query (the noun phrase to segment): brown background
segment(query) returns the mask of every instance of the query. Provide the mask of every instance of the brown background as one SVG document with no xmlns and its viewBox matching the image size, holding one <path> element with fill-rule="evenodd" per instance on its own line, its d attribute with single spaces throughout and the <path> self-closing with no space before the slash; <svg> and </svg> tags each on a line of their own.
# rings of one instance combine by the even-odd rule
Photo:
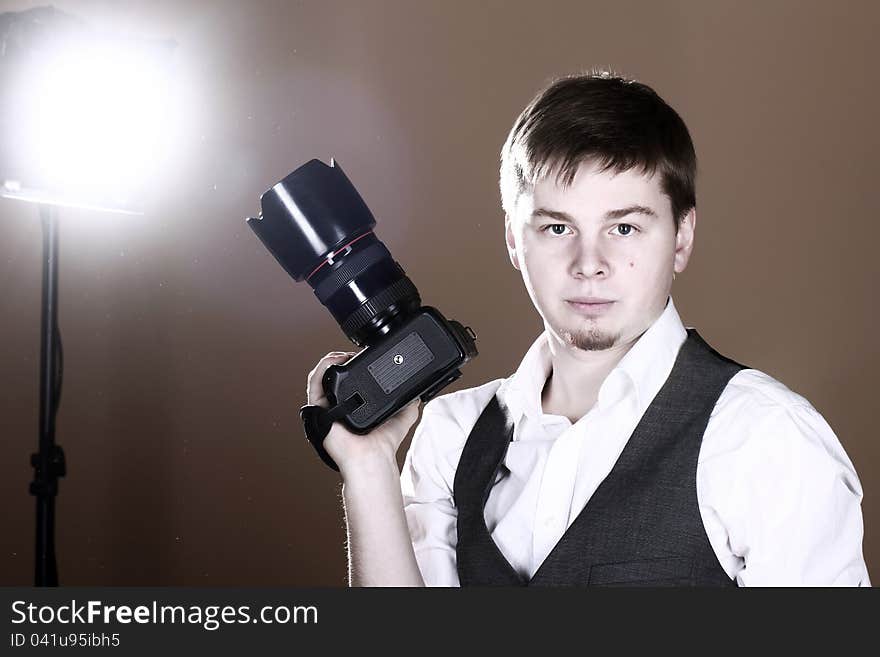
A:
<svg viewBox="0 0 880 657">
<path fill-rule="evenodd" d="M 84 1 L 55 4 L 96 24 L 178 41 L 176 59 L 189 123 L 142 218 L 62 211 L 60 319 L 67 364 L 56 438 L 66 451 L 69 473 L 59 486 L 57 539 L 62 585 L 342 585 L 345 580 L 344 530 L 337 479 L 312 453 L 297 422 L 307 373 L 319 356 L 348 343 L 309 288 L 288 278 L 244 224 L 264 189 L 310 158 L 336 156 L 379 220 L 378 233 L 432 305 L 477 329 L 481 354 L 455 387 L 471 386 L 511 373 L 541 326 L 518 277 L 505 258 L 497 184 L 498 150 L 514 118 L 535 91 L 553 76 L 604 64 L 655 86 L 690 125 L 700 161 L 697 245 L 689 270 L 675 282 L 674 297 L 683 318 L 722 352 L 775 376 L 809 399 L 836 430 L 864 485 L 865 556 L 875 578 L 880 576 L 880 456 L 872 420 L 876 408 L 878 241 L 875 182 L 880 102 L 876 82 L 878 8 L 873 2 L 382 2 Z M 0 200 L 0 501 L 0 585 L 32 583 L 34 501 L 26 492 L 32 475 L 28 460 L 37 440 L 41 234 L 35 206 Z M 17 11 L 40 3 L 6 1 L 0 9 Z"/>
</svg>

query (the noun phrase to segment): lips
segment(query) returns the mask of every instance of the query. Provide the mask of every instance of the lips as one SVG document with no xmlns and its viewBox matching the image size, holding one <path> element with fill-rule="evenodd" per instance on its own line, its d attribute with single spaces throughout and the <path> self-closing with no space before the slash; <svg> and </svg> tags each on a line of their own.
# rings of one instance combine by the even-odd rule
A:
<svg viewBox="0 0 880 657">
<path fill-rule="evenodd" d="M 602 314 L 608 311 L 616 301 L 598 297 L 576 297 L 565 300 L 567 305 L 579 314 L 587 316 L 594 316 Z"/>
</svg>

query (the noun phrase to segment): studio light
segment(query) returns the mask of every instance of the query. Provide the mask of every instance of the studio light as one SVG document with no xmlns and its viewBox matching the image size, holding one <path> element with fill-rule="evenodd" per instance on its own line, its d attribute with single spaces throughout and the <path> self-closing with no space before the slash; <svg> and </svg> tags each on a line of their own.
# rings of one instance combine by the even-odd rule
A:
<svg viewBox="0 0 880 657">
<path fill-rule="evenodd" d="M 25 12 L 0 14 L 2 97 L 4 101 L 2 124 L 4 147 L 0 156 L 0 194 L 6 197 L 52 204 L 128 212 L 138 211 L 150 183 L 169 146 L 168 98 L 170 91 L 168 72 L 174 45 L 170 42 L 137 40 L 92 30 L 81 20 L 48 7 Z"/>
<path fill-rule="evenodd" d="M 54 516 L 59 477 L 66 475 L 64 453 L 55 442 L 55 419 L 61 392 L 63 354 L 58 326 L 58 206 L 76 207 L 124 213 L 139 213 L 158 169 L 165 160 L 173 132 L 167 111 L 172 42 L 140 39 L 98 31 L 79 19 L 48 6 L 0 15 L 0 197 L 38 203 L 43 227 L 43 290 L 42 294 L 39 450 L 31 458 L 35 476 L 29 490 L 37 499 L 35 579 L 36 586 L 58 586 L 58 578 L 54 546 Z"/>
</svg>

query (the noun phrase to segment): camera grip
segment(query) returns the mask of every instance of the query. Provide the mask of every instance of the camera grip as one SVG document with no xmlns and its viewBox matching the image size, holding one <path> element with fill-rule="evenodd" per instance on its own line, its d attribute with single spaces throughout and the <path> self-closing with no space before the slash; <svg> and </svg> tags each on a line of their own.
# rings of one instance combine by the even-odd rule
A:
<svg viewBox="0 0 880 657">
<path fill-rule="evenodd" d="M 328 413 L 327 409 L 314 405 L 305 405 L 300 410 L 300 416 L 303 422 L 306 436 L 324 463 L 334 470 L 338 472 L 339 468 L 323 447 L 323 442 L 332 427 L 332 421 L 325 419 Z"/>
<path fill-rule="evenodd" d="M 339 468 L 323 446 L 324 440 L 331 430 L 333 423 L 358 407 L 363 403 L 359 396 L 354 395 L 344 402 L 328 409 L 315 405 L 306 405 L 300 408 L 300 416 L 303 422 L 306 436 L 324 463 L 334 470 L 338 472 Z"/>
</svg>

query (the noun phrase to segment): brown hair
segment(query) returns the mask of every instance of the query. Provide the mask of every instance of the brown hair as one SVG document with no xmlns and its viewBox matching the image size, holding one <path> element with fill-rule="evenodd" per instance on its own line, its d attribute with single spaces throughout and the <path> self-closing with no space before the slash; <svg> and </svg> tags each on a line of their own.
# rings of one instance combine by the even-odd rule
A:
<svg viewBox="0 0 880 657">
<path fill-rule="evenodd" d="M 649 175 L 659 171 L 661 188 L 669 198 L 677 227 L 685 214 L 695 206 L 696 155 L 690 135 L 682 119 L 655 91 L 646 85 L 604 71 L 559 78 L 537 95 L 518 117 L 502 149 L 500 179 L 502 206 L 511 215 L 519 196 L 545 176 L 555 172 L 557 183 L 570 186 L 581 163 L 592 160 L 604 170 L 621 172 L 637 167 Z"/>
</svg>

